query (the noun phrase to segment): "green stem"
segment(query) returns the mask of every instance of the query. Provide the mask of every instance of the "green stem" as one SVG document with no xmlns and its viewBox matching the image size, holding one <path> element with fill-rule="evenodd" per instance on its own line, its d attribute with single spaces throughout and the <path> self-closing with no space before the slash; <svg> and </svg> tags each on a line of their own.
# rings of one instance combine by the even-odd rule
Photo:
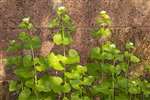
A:
<svg viewBox="0 0 150 100">
<path fill-rule="evenodd" d="M 24 90 L 24 85 L 21 79 L 21 89 Z"/>
<path fill-rule="evenodd" d="M 129 94 L 128 89 L 129 77 L 128 78 L 129 72 L 129 66 L 130 64 L 128 59 L 127 61 L 127 66 L 128 66 L 126 75 L 127 81 L 127 85 L 126 90 L 128 96 Z"/>
<path fill-rule="evenodd" d="M 32 45 L 31 46 L 31 50 L 33 61 L 34 73 L 34 89 L 36 87 L 37 81 L 37 71 L 35 70 L 35 66 L 34 57 L 35 59 L 34 51 Z M 38 95 L 36 90 L 34 90 L 37 100 L 38 100 Z"/>
<path fill-rule="evenodd" d="M 112 94 L 112 100 L 115 100 L 115 75 L 113 71 L 112 76 L 112 85 L 113 89 Z M 115 63 L 116 61 L 114 59 L 113 66 L 114 67 L 115 67 Z"/>
<path fill-rule="evenodd" d="M 65 34 L 64 33 L 64 29 L 62 21 L 62 15 L 61 18 L 61 23 L 60 21 L 61 25 L 61 31 L 62 35 L 61 33 L 63 41 L 64 41 Z M 66 49 L 64 43 L 63 46 L 63 56 L 66 56 Z M 63 75 L 64 79 L 64 83 L 66 84 L 66 77 L 64 76 Z M 64 67 L 64 72 L 65 74 L 66 70 Z M 63 96 L 65 97 L 66 95 L 64 92 Z"/>
<path fill-rule="evenodd" d="M 112 81 L 113 79 L 112 84 L 113 89 L 112 94 L 112 100 L 115 100 L 115 84 L 114 80 L 115 80 L 114 74 L 112 74 Z"/>
</svg>

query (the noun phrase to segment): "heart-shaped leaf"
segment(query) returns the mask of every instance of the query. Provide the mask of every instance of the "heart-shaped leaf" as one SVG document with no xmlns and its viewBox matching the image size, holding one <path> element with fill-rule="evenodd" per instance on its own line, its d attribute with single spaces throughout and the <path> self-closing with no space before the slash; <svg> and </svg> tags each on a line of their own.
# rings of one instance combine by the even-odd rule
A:
<svg viewBox="0 0 150 100">
<path fill-rule="evenodd" d="M 56 70 L 60 71 L 64 70 L 64 68 L 60 62 L 59 58 L 53 53 L 50 53 L 48 56 L 48 62 L 50 66 L 51 67 Z"/>
<path fill-rule="evenodd" d="M 17 99 L 22 100 L 28 100 L 29 97 L 31 93 L 30 89 L 26 88 L 24 88 L 24 91 L 23 89 L 19 95 L 19 98 Z"/>
</svg>

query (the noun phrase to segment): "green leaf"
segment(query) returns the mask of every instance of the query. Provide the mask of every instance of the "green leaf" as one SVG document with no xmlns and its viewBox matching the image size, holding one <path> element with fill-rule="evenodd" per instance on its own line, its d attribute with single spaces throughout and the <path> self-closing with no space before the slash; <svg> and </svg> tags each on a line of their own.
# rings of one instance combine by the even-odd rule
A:
<svg viewBox="0 0 150 100">
<path fill-rule="evenodd" d="M 32 56 L 30 55 L 25 55 L 23 58 L 23 66 L 26 67 L 32 67 L 33 63 L 32 62 Z"/>
<path fill-rule="evenodd" d="M 31 37 L 28 33 L 24 32 L 21 32 L 18 37 L 21 41 L 25 42 L 29 41 L 27 42 L 31 41 Z"/>
<path fill-rule="evenodd" d="M 34 80 L 32 79 L 30 79 L 25 82 L 25 86 L 29 88 L 33 88 L 34 86 Z"/>
<path fill-rule="evenodd" d="M 150 65 L 145 65 L 145 69 L 144 67 L 145 71 L 150 72 Z"/>
<path fill-rule="evenodd" d="M 41 72 L 45 71 L 46 70 L 45 66 L 44 66 L 38 65 L 40 66 L 35 66 L 36 71 Z"/>
<path fill-rule="evenodd" d="M 9 83 L 9 91 L 12 92 L 17 90 L 17 81 L 11 80 Z"/>
<path fill-rule="evenodd" d="M 107 28 L 100 28 L 99 32 L 100 32 L 102 37 L 107 37 L 111 35 L 111 31 Z"/>
<path fill-rule="evenodd" d="M 128 91 L 130 92 L 128 93 L 135 94 L 140 94 L 141 90 L 140 92 L 140 87 L 130 87 Z"/>
<path fill-rule="evenodd" d="M 100 64 L 96 64 L 93 63 L 85 65 L 87 66 L 87 70 L 88 74 L 94 76 L 98 76 L 99 72 L 100 74 L 101 68 Z"/>
<path fill-rule="evenodd" d="M 30 42 L 33 49 L 37 49 L 41 47 L 41 41 L 39 37 L 37 36 L 33 36 L 31 42 Z"/>
<path fill-rule="evenodd" d="M 83 99 L 84 100 L 91 100 L 88 96 L 84 96 Z"/>
<path fill-rule="evenodd" d="M 50 92 L 51 90 L 51 84 L 50 80 L 48 76 L 45 76 L 41 78 L 37 81 L 36 88 L 39 92 Z"/>
<path fill-rule="evenodd" d="M 28 100 L 29 97 L 31 93 L 30 89 L 26 88 L 24 88 L 24 91 L 23 89 L 19 95 L 19 100 Z"/>
<path fill-rule="evenodd" d="M 54 53 L 50 53 L 52 54 L 48 55 L 48 62 L 50 66 L 56 70 L 60 71 L 64 70 L 64 68 L 61 64 L 59 59 Z"/>
<path fill-rule="evenodd" d="M 97 48 L 92 48 L 92 49 L 90 53 L 90 58 L 92 59 L 96 59 L 100 60 L 101 58 L 100 53 L 101 51 L 99 47 L 95 47 Z"/>
<path fill-rule="evenodd" d="M 54 43 L 57 45 L 61 45 L 62 43 L 62 38 L 61 34 L 55 34 L 53 38 Z"/>
<path fill-rule="evenodd" d="M 95 37 L 99 38 L 100 37 L 107 37 L 111 35 L 111 31 L 107 28 L 101 28 L 97 30 L 93 32 L 92 31 L 92 36 Z"/>
<path fill-rule="evenodd" d="M 84 75 L 87 71 L 87 67 L 85 66 L 77 65 L 76 69 L 78 73 L 83 74 Z"/>
<path fill-rule="evenodd" d="M 80 61 L 80 57 L 77 51 L 73 49 L 70 49 L 68 54 L 68 58 L 66 62 L 68 64 L 73 64 L 81 62 Z"/>
<path fill-rule="evenodd" d="M 61 85 L 61 84 L 63 81 L 61 77 L 56 76 L 52 76 L 51 78 L 50 76 L 50 80 L 52 84 L 53 85 Z"/>
<path fill-rule="evenodd" d="M 102 72 L 109 74 L 116 73 L 116 69 L 115 66 L 114 66 L 110 64 L 101 64 L 101 68 Z"/>
<path fill-rule="evenodd" d="M 117 81 L 120 88 L 120 89 L 124 89 L 123 90 L 127 88 L 128 83 L 128 79 L 120 76 L 121 77 L 116 78 L 119 80 Z"/>
<path fill-rule="evenodd" d="M 32 23 L 22 22 L 19 24 L 19 28 L 24 29 L 28 29 L 29 30 L 33 28 L 33 24 Z"/>
<path fill-rule="evenodd" d="M 28 79 L 33 77 L 34 75 L 34 73 L 31 68 L 17 68 L 14 73 L 19 77 L 24 79 Z"/>
<path fill-rule="evenodd" d="M 72 42 L 72 38 L 70 36 L 64 35 L 65 36 L 61 35 L 61 33 L 58 33 L 54 35 L 53 40 L 56 45 L 62 45 L 60 44 L 64 45 L 68 45 Z"/>
<path fill-rule="evenodd" d="M 125 45 L 126 49 L 131 49 L 135 48 L 133 43 L 131 42 L 126 43 L 126 47 Z"/>
<path fill-rule="evenodd" d="M 84 85 L 91 86 L 94 81 L 94 77 L 92 76 L 86 76 L 88 77 L 84 77 L 82 84 Z"/>
<path fill-rule="evenodd" d="M 59 23 L 57 19 L 52 19 L 49 24 L 48 27 L 51 28 L 55 28 L 59 26 Z"/>
<path fill-rule="evenodd" d="M 55 93 L 61 93 L 63 88 L 61 84 L 62 84 L 63 81 L 61 77 L 55 76 L 51 77 L 50 78 L 51 87 Z"/>
<path fill-rule="evenodd" d="M 11 57 L 7 57 L 7 61 L 6 62 L 8 66 L 16 65 L 20 65 L 22 60 L 21 56 L 13 56 Z"/>
<path fill-rule="evenodd" d="M 128 96 L 123 94 L 119 94 L 121 95 L 115 96 L 115 100 L 128 100 Z"/>
<path fill-rule="evenodd" d="M 67 72 L 65 72 L 65 77 L 67 77 L 69 79 L 80 79 L 81 77 L 81 76 L 77 71 L 73 70 L 71 73 Z"/>
<path fill-rule="evenodd" d="M 63 100 L 70 100 L 66 97 L 64 97 Z"/>
<path fill-rule="evenodd" d="M 72 40 L 71 36 L 67 35 L 64 35 L 62 38 L 62 43 L 63 45 L 67 45 L 71 44 Z"/>
<path fill-rule="evenodd" d="M 79 80 L 70 80 L 70 83 L 73 88 L 79 90 L 81 89 L 80 86 L 81 81 Z"/>
<path fill-rule="evenodd" d="M 67 14 L 65 14 L 62 19 L 64 22 L 65 23 L 67 23 L 71 21 L 70 15 L 69 17 Z"/>
<path fill-rule="evenodd" d="M 148 97 L 149 95 L 150 97 L 150 82 L 149 82 L 146 80 L 145 79 L 142 83 L 142 91 L 144 95 Z"/>
<path fill-rule="evenodd" d="M 21 32 L 18 37 L 20 41 L 21 40 L 23 43 L 23 47 L 26 49 L 33 49 L 31 48 L 36 49 L 40 48 L 41 44 L 41 41 L 39 37 L 37 36 L 33 36 L 31 37 L 28 33 L 22 32 Z"/>
<path fill-rule="evenodd" d="M 66 8 L 63 6 L 59 7 L 58 7 L 57 11 L 56 11 L 58 16 L 59 16 L 66 13 Z"/>
<path fill-rule="evenodd" d="M 34 57 L 34 62 L 36 71 L 41 72 L 46 71 L 44 70 L 48 69 L 49 66 L 48 63 L 47 59 L 43 57 L 36 57 L 35 59 Z"/>
<path fill-rule="evenodd" d="M 129 80 L 128 86 L 130 87 L 128 89 L 129 93 L 134 94 L 140 94 L 141 92 L 141 86 L 140 88 L 141 84 L 141 81 L 137 79 L 133 80 Z"/>
<path fill-rule="evenodd" d="M 17 43 L 15 40 L 11 40 L 7 49 L 7 51 L 10 51 L 8 52 L 13 51 L 14 51 L 14 52 L 21 49 L 21 44 Z"/>
<path fill-rule="evenodd" d="M 92 92 L 95 94 L 100 93 L 104 93 L 102 94 L 108 95 L 112 93 L 112 91 L 111 86 L 112 88 L 111 84 L 112 86 L 111 81 L 105 81 L 100 84 L 95 86 L 93 86 L 93 88 Z"/>
<path fill-rule="evenodd" d="M 136 63 L 140 62 L 140 59 L 137 57 L 133 55 L 130 56 L 130 61 L 134 63 Z"/>
<path fill-rule="evenodd" d="M 82 100 L 80 96 L 80 93 L 76 92 L 77 93 L 72 93 L 71 96 L 71 100 Z"/>
<path fill-rule="evenodd" d="M 69 84 L 67 83 L 66 82 L 63 86 L 62 92 L 63 91 L 65 93 L 69 93 L 71 90 L 71 88 Z"/>
<path fill-rule="evenodd" d="M 30 21 L 30 17 L 25 17 L 27 18 L 23 18 L 21 23 L 19 24 L 19 28 L 24 29 L 28 29 L 29 30 L 33 28 L 32 22 L 31 24 Z"/>
<path fill-rule="evenodd" d="M 96 21 L 97 21 L 97 24 L 104 25 L 108 25 L 112 23 L 111 19 L 107 13 L 106 11 L 101 11 L 99 15 L 100 15 L 99 19 L 98 17 Z"/>
<path fill-rule="evenodd" d="M 67 62 L 68 58 L 66 56 L 58 55 L 57 56 L 60 62 L 61 61 L 64 65 L 67 64 Z"/>
<path fill-rule="evenodd" d="M 128 64 L 123 62 L 124 63 L 120 63 L 116 65 L 116 74 L 118 75 L 122 72 L 127 72 L 128 70 Z"/>
</svg>

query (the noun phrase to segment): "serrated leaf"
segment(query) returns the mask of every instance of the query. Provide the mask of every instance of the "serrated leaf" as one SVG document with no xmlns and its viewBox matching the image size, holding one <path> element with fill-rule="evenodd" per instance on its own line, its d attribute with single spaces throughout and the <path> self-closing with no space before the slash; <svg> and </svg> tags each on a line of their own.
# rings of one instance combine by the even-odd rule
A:
<svg viewBox="0 0 150 100">
<path fill-rule="evenodd" d="M 48 76 L 45 76 L 41 78 L 37 81 L 36 88 L 39 92 L 50 92 L 51 90 L 51 85 L 50 80 Z"/>
<path fill-rule="evenodd" d="M 61 85 L 63 81 L 61 77 L 55 76 L 51 77 L 50 78 L 51 87 L 55 93 L 61 93 L 62 89 L 63 89 L 62 85 Z"/>
<path fill-rule="evenodd" d="M 59 59 L 54 53 L 50 53 L 52 54 L 48 55 L 48 62 L 50 66 L 51 67 L 55 69 L 56 70 L 60 71 L 64 70 L 64 68 L 61 64 Z"/>
</svg>

